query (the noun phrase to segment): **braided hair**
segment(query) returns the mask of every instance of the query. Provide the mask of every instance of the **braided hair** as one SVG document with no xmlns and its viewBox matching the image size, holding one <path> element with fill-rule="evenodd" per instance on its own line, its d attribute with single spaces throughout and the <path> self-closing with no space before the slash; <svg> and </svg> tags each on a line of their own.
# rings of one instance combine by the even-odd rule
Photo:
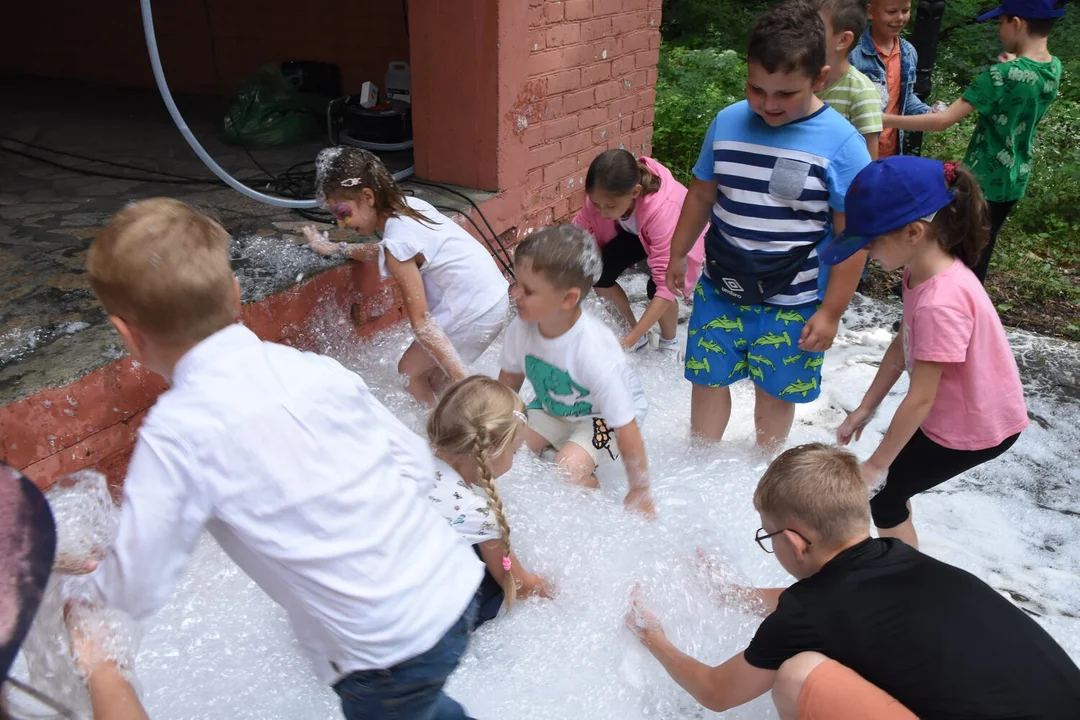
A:
<svg viewBox="0 0 1080 720">
<path fill-rule="evenodd" d="M 492 469 L 492 462 L 510 447 L 521 429 L 524 405 L 516 393 L 492 378 L 477 375 L 465 379 L 450 389 L 443 397 L 429 418 L 427 426 L 428 439 L 435 451 L 451 455 L 470 455 L 477 465 L 479 484 L 487 495 L 489 506 L 500 529 L 504 573 L 501 580 L 506 606 L 510 608 L 517 595 L 517 587 L 510 567 L 511 545 L 511 533 Z"/>
</svg>

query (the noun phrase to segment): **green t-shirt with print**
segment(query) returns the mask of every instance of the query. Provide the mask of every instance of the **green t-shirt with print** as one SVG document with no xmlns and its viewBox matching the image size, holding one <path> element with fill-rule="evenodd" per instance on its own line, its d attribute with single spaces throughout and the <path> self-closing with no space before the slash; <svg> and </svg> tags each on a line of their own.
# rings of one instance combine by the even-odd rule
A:
<svg viewBox="0 0 1080 720">
<path fill-rule="evenodd" d="M 1021 57 L 1011 61 L 994 65 L 977 77 L 961 96 L 978 111 L 979 115 L 964 161 L 976 177 L 987 200 L 997 202 L 1017 200 L 1024 195 L 1030 177 L 1035 129 L 1058 94 L 1063 64 L 1056 57 L 1042 63 Z"/>
</svg>

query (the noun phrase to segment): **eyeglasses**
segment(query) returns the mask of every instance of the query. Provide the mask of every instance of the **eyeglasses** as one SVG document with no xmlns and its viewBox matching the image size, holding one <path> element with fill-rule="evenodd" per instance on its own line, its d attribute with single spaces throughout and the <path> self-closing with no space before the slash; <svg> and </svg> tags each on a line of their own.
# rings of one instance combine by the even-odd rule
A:
<svg viewBox="0 0 1080 720">
<path fill-rule="evenodd" d="M 765 528 L 759 528 L 755 535 L 754 540 L 765 553 L 774 554 L 772 538 L 785 532 L 792 532 L 805 542 L 807 546 L 811 546 L 812 542 L 796 530 L 788 528 L 782 529 L 772 533 L 766 533 Z"/>
</svg>

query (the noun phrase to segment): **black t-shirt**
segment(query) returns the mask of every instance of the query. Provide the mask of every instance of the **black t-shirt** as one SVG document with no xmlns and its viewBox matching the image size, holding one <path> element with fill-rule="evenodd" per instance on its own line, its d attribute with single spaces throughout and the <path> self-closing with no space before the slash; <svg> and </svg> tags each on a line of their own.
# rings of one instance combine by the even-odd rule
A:
<svg viewBox="0 0 1080 720">
<path fill-rule="evenodd" d="M 743 656 L 752 666 L 774 670 L 791 657 L 803 651 L 817 651 L 845 665 L 898 700 L 923 720 L 1076 720 L 1080 717 L 1080 670 L 1059 645 L 1032 619 L 975 576 L 922 554 L 897 539 L 869 539 L 840 553 L 816 574 L 793 585 L 780 595 L 777 610 L 764 620 Z"/>
</svg>

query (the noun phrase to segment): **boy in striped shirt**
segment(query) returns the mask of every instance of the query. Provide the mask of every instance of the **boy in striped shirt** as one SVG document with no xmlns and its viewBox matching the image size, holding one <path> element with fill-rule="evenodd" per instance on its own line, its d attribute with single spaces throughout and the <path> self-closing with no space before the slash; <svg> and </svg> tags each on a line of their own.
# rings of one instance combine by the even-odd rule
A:
<svg viewBox="0 0 1080 720">
<path fill-rule="evenodd" d="M 730 418 L 730 384 L 747 377 L 754 381 L 756 438 L 759 447 L 768 450 L 784 442 L 791 428 L 796 403 L 812 402 L 820 394 L 823 353 L 832 345 L 840 318 L 855 291 L 866 258 L 863 252 L 832 268 L 831 277 L 819 287 L 818 246 L 844 227 L 844 197 L 850 182 L 870 160 L 864 139 L 849 122 L 813 94 L 822 89 L 829 73 L 825 53 L 825 26 L 816 9 L 804 0 L 790 0 L 766 11 L 755 23 L 747 49 L 746 100 L 722 109 L 710 125 L 672 240 L 667 282 L 670 290 L 683 287 L 687 255 L 707 222 L 706 264 L 695 293 L 688 338 L 685 376 L 692 382 L 691 432 L 705 440 L 720 441 Z"/>
<path fill-rule="evenodd" d="M 850 63 L 849 54 L 856 41 L 865 31 L 867 23 L 866 6 L 864 0 L 818 0 L 817 7 L 826 28 L 826 57 L 830 71 L 825 83 L 825 89 L 817 93 L 819 99 L 835 109 L 851 123 L 865 139 L 871 159 L 877 159 L 879 137 L 883 129 L 881 95 L 870 79 Z"/>
</svg>

